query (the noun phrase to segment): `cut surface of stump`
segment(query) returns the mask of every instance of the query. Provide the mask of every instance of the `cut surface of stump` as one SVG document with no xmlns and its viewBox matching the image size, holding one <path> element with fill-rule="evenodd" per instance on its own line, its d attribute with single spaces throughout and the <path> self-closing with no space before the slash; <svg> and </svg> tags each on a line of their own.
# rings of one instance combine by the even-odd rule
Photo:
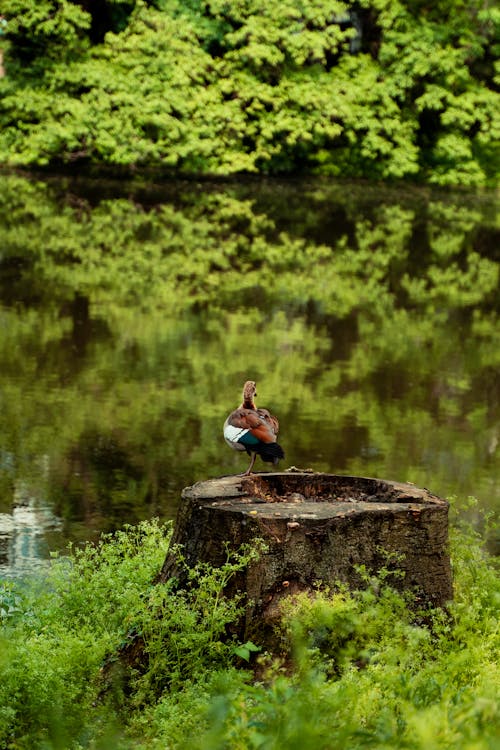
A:
<svg viewBox="0 0 500 750">
<path fill-rule="evenodd" d="M 181 544 L 184 561 L 190 568 L 202 561 L 218 567 L 226 561 L 227 549 L 236 551 L 243 545 L 264 539 L 267 550 L 230 583 L 228 594 L 243 591 L 249 598 L 239 636 L 249 639 L 271 627 L 278 615 L 282 597 L 301 591 L 312 591 L 320 585 L 333 586 L 346 583 L 351 589 L 364 588 L 360 565 L 373 575 L 384 568 L 396 572 L 388 581 L 399 591 L 410 590 L 416 595 L 416 604 L 424 606 L 444 606 L 452 597 L 452 581 L 448 545 L 448 502 L 426 490 L 413 485 L 378 479 L 289 470 L 284 472 L 254 474 L 247 477 L 229 476 L 199 482 L 183 491 L 171 545 L 158 580 L 177 578 L 181 587 L 185 581 L 185 569 L 179 565 L 174 550 Z"/>
</svg>

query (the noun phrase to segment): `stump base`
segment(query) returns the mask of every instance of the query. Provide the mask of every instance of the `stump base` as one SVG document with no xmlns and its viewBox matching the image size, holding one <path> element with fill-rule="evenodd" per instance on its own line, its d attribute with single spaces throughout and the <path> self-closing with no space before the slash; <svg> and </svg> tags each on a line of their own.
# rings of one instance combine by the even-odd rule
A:
<svg viewBox="0 0 500 750">
<path fill-rule="evenodd" d="M 271 627 L 279 613 L 279 603 L 283 597 L 299 591 L 312 590 L 320 584 L 334 586 L 342 582 L 354 590 L 364 587 L 359 565 L 376 575 L 382 568 L 402 572 L 389 580 L 392 586 L 401 591 L 411 589 L 419 606 L 444 606 L 452 597 L 452 579 L 448 548 L 448 503 L 426 490 L 411 485 L 378 479 L 289 470 L 290 471 L 254 474 L 247 477 L 229 476 L 200 482 L 184 490 L 171 545 L 182 545 L 184 560 L 190 568 L 200 561 L 219 566 L 225 561 L 227 544 L 232 551 L 261 537 L 266 543 L 267 551 L 229 586 L 229 595 L 240 589 L 247 594 L 248 604 L 239 634 L 244 639 L 255 638 L 255 633 Z M 173 552 L 169 551 L 159 577 L 160 582 L 175 576 L 183 586 L 183 573 Z"/>
</svg>

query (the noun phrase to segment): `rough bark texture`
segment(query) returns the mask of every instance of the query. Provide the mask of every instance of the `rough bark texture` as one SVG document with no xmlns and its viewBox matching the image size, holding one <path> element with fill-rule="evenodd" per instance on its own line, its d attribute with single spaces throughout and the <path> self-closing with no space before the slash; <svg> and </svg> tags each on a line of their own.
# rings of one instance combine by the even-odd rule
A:
<svg viewBox="0 0 500 750">
<path fill-rule="evenodd" d="M 171 546 L 182 545 L 184 559 L 190 567 L 201 561 L 217 566 L 226 559 L 225 542 L 234 550 L 261 537 L 267 544 L 268 550 L 230 585 L 229 595 L 238 590 L 246 592 L 249 603 L 238 633 L 244 638 L 265 638 L 266 631 L 270 634 L 282 598 L 296 592 L 314 589 L 320 583 L 333 586 L 341 581 L 353 589 L 364 586 L 356 566 L 363 565 L 374 574 L 384 567 L 402 570 L 405 577 L 391 576 L 391 585 L 401 590 L 412 589 L 421 605 L 442 606 L 452 598 L 452 582 L 448 547 L 448 503 L 425 489 L 385 480 L 297 471 L 255 474 L 248 477 L 232 476 L 200 482 L 184 490 Z M 160 582 L 176 577 L 182 587 L 185 582 L 183 568 L 179 567 L 174 553 L 169 551 L 159 577 Z"/>
</svg>

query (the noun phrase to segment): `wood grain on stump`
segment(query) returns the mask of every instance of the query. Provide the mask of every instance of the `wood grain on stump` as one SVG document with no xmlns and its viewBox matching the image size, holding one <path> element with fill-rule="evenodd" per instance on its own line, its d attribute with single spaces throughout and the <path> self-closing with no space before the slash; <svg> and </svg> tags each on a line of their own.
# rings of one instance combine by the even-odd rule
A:
<svg viewBox="0 0 500 750">
<path fill-rule="evenodd" d="M 203 561 L 218 566 L 225 562 L 227 545 L 234 550 L 259 538 L 266 542 L 267 550 L 229 585 L 228 596 L 238 590 L 247 593 L 249 603 L 238 634 L 244 638 L 251 638 L 271 627 L 278 614 L 281 599 L 293 593 L 316 589 L 319 583 L 332 586 L 342 582 L 354 590 L 364 585 L 358 569 L 361 565 L 375 574 L 383 568 L 393 568 L 403 572 L 389 581 L 398 590 L 412 589 L 420 606 L 442 606 L 452 598 L 452 583 L 448 544 L 448 503 L 425 489 L 385 480 L 289 470 L 285 472 L 254 474 L 247 477 L 229 476 L 200 482 L 184 490 L 170 549 L 182 544 L 184 561 L 191 567 Z M 178 564 L 175 554 L 169 550 L 159 578 L 160 582 L 176 577 L 182 587 L 185 582 L 185 571 Z"/>
</svg>

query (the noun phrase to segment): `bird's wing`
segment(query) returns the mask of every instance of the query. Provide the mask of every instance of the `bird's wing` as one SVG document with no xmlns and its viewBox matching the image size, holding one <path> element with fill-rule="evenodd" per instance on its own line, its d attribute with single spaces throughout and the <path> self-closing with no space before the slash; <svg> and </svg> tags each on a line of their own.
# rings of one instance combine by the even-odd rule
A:
<svg viewBox="0 0 500 750">
<path fill-rule="evenodd" d="M 259 414 L 259 410 L 255 411 L 253 410 L 240 408 L 233 412 L 227 421 L 234 427 L 239 427 L 243 429 L 248 429 L 254 437 L 265 443 L 276 442 L 276 435 L 271 424 L 268 421 L 265 415 Z"/>
<path fill-rule="evenodd" d="M 279 429 L 279 423 L 277 418 L 273 415 L 267 409 L 263 408 L 259 408 L 255 411 L 261 416 L 262 416 L 269 425 L 273 431 L 275 435 L 278 435 Z"/>
</svg>

